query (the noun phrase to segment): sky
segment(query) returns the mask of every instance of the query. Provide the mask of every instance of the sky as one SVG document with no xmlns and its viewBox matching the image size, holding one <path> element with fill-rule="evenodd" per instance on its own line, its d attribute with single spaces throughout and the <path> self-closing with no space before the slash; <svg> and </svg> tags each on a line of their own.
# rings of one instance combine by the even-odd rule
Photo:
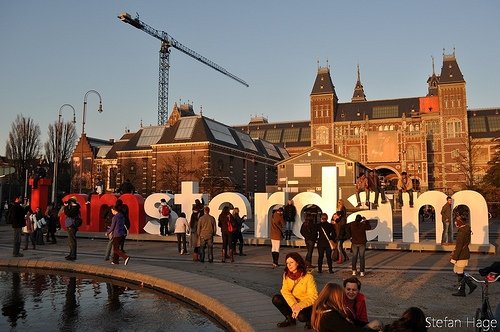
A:
<svg viewBox="0 0 500 332">
<path fill-rule="evenodd" d="M 67 103 L 75 107 L 77 134 L 81 134 L 84 97 L 88 90 L 97 90 L 102 97 L 104 113 L 97 113 L 99 99 L 96 94 L 88 93 L 85 131 L 87 136 L 105 139 L 119 139 L 126 130 L 137 131 L 141 126 L 157 125 L 159 53 L 160 41 L 144 32 L 120 21 L 116 16 L 121 12 L 126 11 L 154 28 L 166 32 L 179 42 L 206 57 L 247 82 L 250 86 L 246 87 L 172 47 L 170 57 L 169 114 L 175 102 L 191 102 L 196 112 L 229 125 L 247 124 L 252 116 L 266 116 L 270 122 L 309 120 L 309 97 L 319 65 L 329 67 L 340 103 L 350 101 L 357 78 L 356 65 L 360 66 L 361 79 L 368 100 L 424 96 L 427 92 L 427 79 L 432 72 L 432 55 L 435 59 L 436 73 L 441 71 L 443 48 L 446 55 L 454 52 L 467 84 L 468 108 L 500 107 L 500 22 L 498 18 L 500 2 L 459 0 L 423 1 L 378 0 L 342 1 L 257 0 L 249 1 L 218 0 L 208 1 L 179 0 L 119 1 L 115 0 L 57 1 L 22 0 L 14 1 L 0 0 L 0 155 L 4 155 L 11 125 L 18 114 L 31 118 L 40 126 L 42 143 L 47 140 L 48 125 L 57 121 L 60 106 Z M 72 120 L 72 110 L 65 106 L 62 110 L 63 121 Z"/>
</svg>

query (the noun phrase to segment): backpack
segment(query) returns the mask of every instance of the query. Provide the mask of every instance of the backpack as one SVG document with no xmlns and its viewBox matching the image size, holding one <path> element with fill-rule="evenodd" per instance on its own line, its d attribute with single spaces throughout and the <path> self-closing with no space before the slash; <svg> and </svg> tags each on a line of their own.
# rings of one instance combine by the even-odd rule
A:
<svg viewBox="0 0 500 332">
<path fill-rule="evenodd" d="M 161 215 L 164 217 L 168 217 L 170 214 L 170 207 L 169 209 L 168 205 L 162 205 L 161 210 Z"/>
</svg>

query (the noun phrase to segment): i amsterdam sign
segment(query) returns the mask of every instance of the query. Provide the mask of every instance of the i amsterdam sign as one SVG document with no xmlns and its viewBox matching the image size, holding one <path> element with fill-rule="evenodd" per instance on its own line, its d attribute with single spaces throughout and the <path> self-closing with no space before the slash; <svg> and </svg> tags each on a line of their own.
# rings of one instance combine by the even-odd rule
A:
<svg viewBox="0 0 500 332">
<path fill-rule="evenodd" d="M 161 197 L 181 206 L 181 210 L 189 215 L 195 200 L 203 198 L 207 201 L 206 195 L 199 193 L 199 187 L 197 182 L 183 182 L 181 194 L 156 193 L 149 196 L 145 199 L 140 195 L 132 194 L 125 194 L 118 196 L 114 194 L 92 195 L 90 199 L 90 204 L 86 204 L 88 195 L 80 194 L 72 194 L 65 196 L 64 201 L 72 196 L 76 196 L 81 206 L 82 218 L 84 222 L 79 230 L 90 232 L 104 232 L 104 223 L 103 212 L 107 205 L 113 205 L 119 197 L 128 207 L 131 226 L 129 231 L 134 234 L 142 233 L 159 234 L 159 225 L 156 220 L 160 217 L 158 208 Z M 247 198 L 240 193 L 229 192 L 216 195 L 208 204 L 212 215 L 217 216 L 225 204 L 229 203 L 235 207 L 239 207 L 241 215 L 253 216 L 256 238 L 269 238 L 269 233 L 271 212 L 274 207 L 285 204 L 286 197 L 284 192 L 264 193 L 255 193 L 253 210 Z M 464 205 L 470 209 L 470 222 L 472 230 L 471 244 L 484 245 L 489 245 L 489 230 L 487 205 L 483 196 L 474 191 L 464 190 L 456 193 L 452 196 L 453 206 Z M 409 195 L 403 195 L 404 205 L 402 212 L 402 241 L 408 243 L 419 243 L 419 209 L 425 205 L 432 205 L 438 212 L 446 202 L 447 195 L 438 191 L 426 191 L 417 198 L 414 192 L 414 208 L 409 208 Z M 322 191 L 321 195 L 309 192 L 302 192 L 294 196 L 294 203 L 298 211 L 302 211 L 306 206 L 315 205 L 330 216 L 335 212 L 338 198 L 338 175 L 336 167 L 322 167 Z M 380 204 L 377 210 L 365 210 L 351 214 L 348 218 L 348 222 L 353 221 L 357 213 L 369 219 L 377 219 L 377 224 L 375 228 L 367 232 L 368 241 L 376 239 L 382 242 L 393 242 L 393 216 L 391 204 Z M 436 213 L 435 224 L 436 234 L 441 234 L 443 227 L 440 213 Z M 300 227 L 302 223 L 301 212 L 296 218 L 294 225 L 294 234 L 300 237 Z M 351 204 L 356 205 L 355 195 L 351 195 L 348 199 Z M 177 214 L 173 211 L 171 221 L 177 219 Z M 436 243 L 440 243 L 440 238 L 436 235 Z"/>
</svg>

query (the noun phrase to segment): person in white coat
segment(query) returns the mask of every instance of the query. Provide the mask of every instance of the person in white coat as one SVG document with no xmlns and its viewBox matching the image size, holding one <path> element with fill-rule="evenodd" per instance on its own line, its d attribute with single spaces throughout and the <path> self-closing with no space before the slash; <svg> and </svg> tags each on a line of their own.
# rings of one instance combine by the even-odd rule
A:
<svg viewBox="0 0 500 332">
<path fill-rule="evenodd" d="M 175 233 L 177 237 L 178 247 L 178 252 L 182 255 L 188 254 L 186 240 L 186 235 L 190 233 L 190 227 L 188 222 L 186 218 L 186 213 L 182 212 L 175 222 L 175 228 L 174 233 Z M 182 250 L 181 247 L 181 243 L 182 245 Z"/>
</svg>

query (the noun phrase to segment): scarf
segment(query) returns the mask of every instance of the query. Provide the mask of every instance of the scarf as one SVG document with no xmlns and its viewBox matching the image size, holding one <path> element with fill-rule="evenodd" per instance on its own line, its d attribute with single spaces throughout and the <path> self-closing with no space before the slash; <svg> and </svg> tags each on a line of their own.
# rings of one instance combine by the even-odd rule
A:
<svg viewBox="0 0 500 332">
<path fill-rule="evenodd" d="M 287 277 L 295 281 L 297 280 L 305 274 L 301 271 L 298 271 L 294 273 L 293 273 L 289 271 L 286 273 L 286 277 Z"/>
</svg>

